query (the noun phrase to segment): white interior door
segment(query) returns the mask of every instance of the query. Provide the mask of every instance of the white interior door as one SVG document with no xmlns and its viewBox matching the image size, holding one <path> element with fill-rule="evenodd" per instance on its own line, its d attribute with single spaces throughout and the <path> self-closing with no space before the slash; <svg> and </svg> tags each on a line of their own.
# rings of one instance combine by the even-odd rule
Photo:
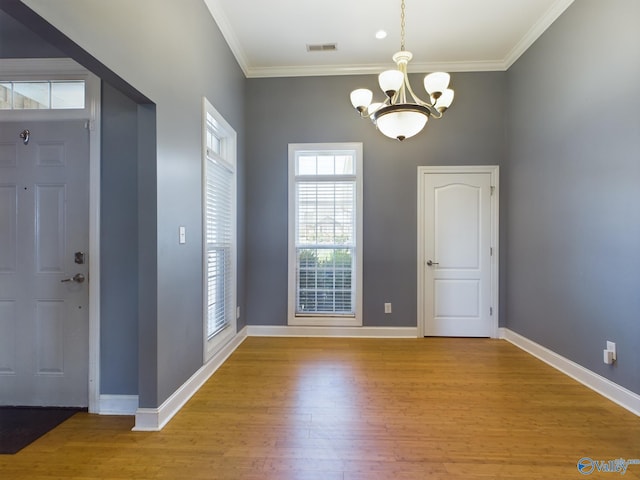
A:
<svg viewBox="0 0 640 480">
<path fill-rule="evenodd" d="M 423 239 L 424 285 L 424 336 L 445 336 L 490 337 L 493 333 L 491 278 L 491 211 L 492 177 L 491 173 L 424 173 L 422 206 L 424 231 Z"/>
<path fill-rule="evenodd" d="M 0 123 L 0 405 L 88 406 L 88 312 L 89 186 L 89 134 L 84 121 L 73 121 Z M 25 145 L 19 134 L 26 129 L 30 131 L 29 143 Z"/>
</svg>

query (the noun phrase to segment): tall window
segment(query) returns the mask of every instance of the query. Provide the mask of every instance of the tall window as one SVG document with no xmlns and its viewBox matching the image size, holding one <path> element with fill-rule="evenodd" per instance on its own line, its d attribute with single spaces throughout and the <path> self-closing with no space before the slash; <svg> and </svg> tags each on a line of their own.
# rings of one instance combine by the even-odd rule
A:
<svg viewBox="0 0 640 480">
<path fill-rule="evenodd" d="M 204 113 L 204 206 L 204 249 L 205 345 L 205 360 L 209 358 L 236 333 L 236 233 L 236 134 L 205 98 Z"/>
<path fill-rule="evenodd" d="M 341 144 L 291 144 L 289 148 L 289 325 L 361 325 L 361 304 L 362 264 L 361 259 L 362 217 L 361 213 L 362 197 L 362 146 L 358 143 Z"/>
</svg>

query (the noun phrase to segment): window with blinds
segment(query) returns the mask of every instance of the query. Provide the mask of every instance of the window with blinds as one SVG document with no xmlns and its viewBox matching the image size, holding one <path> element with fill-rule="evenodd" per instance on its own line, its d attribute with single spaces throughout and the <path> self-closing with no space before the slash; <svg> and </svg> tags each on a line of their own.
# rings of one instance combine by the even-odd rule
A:
<svg viewBox="0 0 640 480">
<path fill-rule="evenodd" d="M 361 144 L 332 144 L 311 148 L 307 145 L 290 145 L 290 324 L 327 324 L 327 318 L 332 320 L 328 323 L 354 325 L 360 323 L 359 293 L 361 264 L 359 247 L 361 226 L 360 204 L 361 178 Z"/>
<path fill-rule="evenodd" d="M 236 317 L 235 268 L 236 183 L 235 160 L 235 133 L 209 103 L 205 101 L 205 115 L 204 190 L 204 232 L 205 280 L 204 285 L 205 307 L 205 350 L 210 356 L 217 345 L 230 335 L 235 333 L 235 328 L 227 328 L 235 324 Z"/>
</svg>

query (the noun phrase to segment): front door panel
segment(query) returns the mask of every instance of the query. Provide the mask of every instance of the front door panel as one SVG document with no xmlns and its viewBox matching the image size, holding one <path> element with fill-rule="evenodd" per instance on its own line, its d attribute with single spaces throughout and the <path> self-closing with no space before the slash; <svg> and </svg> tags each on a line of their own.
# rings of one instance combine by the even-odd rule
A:
<svg viewBox="0 0 640 480">
<path fill-rule="evenodd" d="M 0 123 L 0 405 L 21 405 L 88 406 L 88 283 L 71 280 L 76 274 L 88 279 L 88 263 L 75 264 L 75 252 L 88 252 L 89 192 L 89 134 L 84 121 L 61 121 L 57 122 Z M 30 131 L 29 141 L 26 145 L 18 134 L 25 129 Z"/>
</svg>

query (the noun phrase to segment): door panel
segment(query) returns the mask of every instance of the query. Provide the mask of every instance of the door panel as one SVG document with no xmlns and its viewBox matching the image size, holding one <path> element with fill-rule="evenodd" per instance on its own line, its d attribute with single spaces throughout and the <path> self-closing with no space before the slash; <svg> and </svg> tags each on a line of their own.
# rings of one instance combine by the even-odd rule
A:
<svg viewBox="0 0 640 480">
<path fill-rule="evenodd" d="M 65 185 L 58 185 L 36 185 L 35 217 L 36 221 L 35 238 L 37 263 L 36 272 L 40 274 L 49 273 L 64 273 L 64 266 L 66 230 L 65 225 L 66 221 L 65 208 Z"/>
<path fill-rule="evenodd" d="M 490 278 L 491 204 L 491 175 L 487 173 L 425 173 L 424 210 L 425 241 L 424 250 L 426 258 L 432 265 L 425 264 L 425 290 L 424 295 L 425 329 L 425 336 L 491 336 L 490 301 L 491 297 Z"/>
<path fill-rule="evenodd" d="M 16 255 L 17 209 L 17 190 L 15 185 L 0 185 L 0 246 L 0 273 L 5 273 L 14 272 L 16 267 Z"/>
<path fill-rule="evenodd" d="M 458 184 L 448 184 L 440 186 L 434 185 L 433 196 L 435 221 L 434 242 L 434 253 L 440 264 L 440 269 L 478 269 L 480 265 L 479 238 L 480 196 L 481 190 L 474 186 Z"/>
<path fill-rule="evenodd" d="M 15 374 L 15 347 L 17 334 L 16 331 L 17 324 L 16 319 L 16 301 L 0 301 L 0 374 L 10 375 Z"/>
<path fill-rule="evenodd" d="M 452 317 L 478 317 L 480 313 L 480 282 L 476 280 L 462 280 L 434 279 L 434 286 L 435 290 L 434 297 L 435 300 L 434 311 L 435 316 L 439 318 Z"/>
<path fill-rule="evenodd" d="M 75 264 L 75 252 L 87 252 L 89 244 L 89 134 L 84 121 L 59 121 L 53 122 L 0 123 L 0 239 L 2 243 L 0 260 L 0 404 L 11 405 L 88 406 L 88 282 L 63 281 L 79 273 L 88 278 L 88 263 Z M 18 134 L 25 129 L 31 130 L 30 142 L 25 146 Z"/>
<path fill-rule="evenodd" d="M 36 375 L 63 375 L 65 371 L 64 364 L 64 326 L 66 313 L 64 302 L 60 301 L 36 301 L 35 332 Z"/>
</svg>

